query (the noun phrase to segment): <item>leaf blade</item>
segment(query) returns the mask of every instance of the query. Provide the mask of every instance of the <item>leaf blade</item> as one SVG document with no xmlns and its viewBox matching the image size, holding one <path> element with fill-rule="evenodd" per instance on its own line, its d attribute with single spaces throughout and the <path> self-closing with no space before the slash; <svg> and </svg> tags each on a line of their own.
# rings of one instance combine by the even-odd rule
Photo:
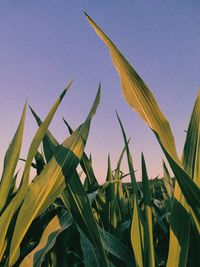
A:
<svg viewBox="0 0 200 267">
<path fill-rule="evenodd" d="M 200 190 L 198 186 L 194 183 L 188 173 L 184 170 L 182 165 L 178 157 L 172 132 L 169 123 L 164 115 L 160 109 L 153 95 L 146 85 L 137 73 L 131 66 L 117 48 L 112 42 L 86 13 L 86 17 L 92 27 L 93 27 L 97 34 L 104 42 L 108 47 L 110 52 L 113 63 L 121 79 L 122 89 L 124 95 L 126 100 L 131 107 L 137 112 L 152 130 L 156 136 L 161 147 L 176 177 L 178 183 L 187 202 L 190 206 L 190 211 L 192 215 L 194 221 L 198 229 L 200 230 L 200 200 L 198 196 L 200 195 Z"/>
</svg>

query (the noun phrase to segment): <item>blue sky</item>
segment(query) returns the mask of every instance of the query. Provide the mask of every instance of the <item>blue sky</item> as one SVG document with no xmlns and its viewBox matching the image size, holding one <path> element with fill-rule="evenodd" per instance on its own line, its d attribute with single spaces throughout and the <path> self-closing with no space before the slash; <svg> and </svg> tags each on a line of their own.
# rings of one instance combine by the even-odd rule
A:
<svg viewBox="0 0 200 267">
<path fill-rule="evenodd" d="M 0 1 L 0 100 L 1 110 L 0 114 L 1 130 L 0 142 L 1 152 L 0 158 L 2 167 L 3 156 L 17 126 L 26 97 L 28 97 L 29 103 L 38 113 L 42 118 L 46 115 L 54 101 L 70 80 L 74 79 L 73 86 L 66 96 L 53 121 L 50 128 L 57 138 L 61 141 L 68 135 L 62 120 L 62 116 L 67 119 L 73 128 L 77 127 L 86 117 L 96 93 L 100 80 L 102 84 L 102 93 L 101 104 L 92 124 L 86 151 L 92 153 L 95 172 L 99 180 L 103 181 L 105 177 L 108 153 L 111 154 L 113 169 L 123 146 L 123 140 L 114 110 L 117 110 L 123 122 L 128 136 L 131 136 L 131 149 L 133 156 L 135 169 L 140 170 L 140 157 L 143 150 L 146 159 L 150 178 L 158 175 L 162 176 L 161 160 L 163 155 L 152 133 L 129 107 L 124 100 L 121 92 L 119 78 L 112 64 L 107 49 L 91 28 L 84 16 L 83 11 L 87 12 L 114 42 L 140 75 L 152 91 L 171 124 L 179 154 L 181 154 L 187 126 L 200 83 L 200 33 L 199 29 L 200 21 L 200 1 L 164 1 L 159 0 L 142 1 L 85 1 L 81 0 L 73 1 L 60 0 L 26 1 L 9 1 Z M 26 157 L 27 150 L 34 133 L 37 128 L 29 110 L 27 115 L 22 156 Z M 123 163 L 125 171 L 127 162 Z"/>
</svg>

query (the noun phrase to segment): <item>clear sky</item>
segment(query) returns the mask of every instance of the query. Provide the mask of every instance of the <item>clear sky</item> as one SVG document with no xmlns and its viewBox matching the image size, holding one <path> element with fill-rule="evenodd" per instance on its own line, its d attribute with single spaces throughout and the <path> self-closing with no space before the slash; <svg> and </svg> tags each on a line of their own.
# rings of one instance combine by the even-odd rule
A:
<svg viewBox="0 0 200 267">
<path fill-rule="evenodd" d="M 124 100 L 121 92 L 119 78 L 112 64 L 106 47 L 96 35 L 84 17 L 83 11 L 87 12 L 114 42 L 147 84 L 154 94 L 159 104 L 171 123 L 179 154 L 181 154 L 185 136 L 185 132 L 200 83 L 200 2 L 196 0 L 191 1 L 183 0 L 170 0 L 166 1 L 156 0 L 141 1 L 115 0 L 88 1 L 84 0 L 50 0 L 34 1 L 30 0 L 6 1 L 0 0 L 0 123 L 1 127 L 0 142 L 1 151 L 0 156 L 1 166 L 6 149 L 16 129 L 26 97 L 29 99 L 29 103 L 38 113 L 42 118 L 46 115 L 54 101 L 71 79 L 75 79 L 72 88 L 65 97 L 52 123 L 50 129 L 61 142 L 68 134 L 62 119 L 62 115 L 75 128 L 84 120 L 95 96 L 99 81 L 102 83 L 102 96 L 100 106 L 92 124 L 86 151 L 92 153 L 95 172 L 100 181 L 104 181 L 107 165 L 107 156 L 110 152 L 113 168 L 114 168 L 123 144 L 123 140 L 115 113 L 116 109 L 122 120 L 128 136 L 131 136 L 131 149 L 134 161 L 134 165 L 137 170 L 141 170 L 140 163 L 141 151 L 144 151 L 150 178 L 158 175 L 162 176 L 161 160 L 163 155 L 154 135 L 130 108 Z M 27 148 L 36 129 L 36 124 L 28 109 L 26 121 L 22 156 L 26 158 Z M 123 163 L 125 171 L 127 162 Z"/>
</svg>

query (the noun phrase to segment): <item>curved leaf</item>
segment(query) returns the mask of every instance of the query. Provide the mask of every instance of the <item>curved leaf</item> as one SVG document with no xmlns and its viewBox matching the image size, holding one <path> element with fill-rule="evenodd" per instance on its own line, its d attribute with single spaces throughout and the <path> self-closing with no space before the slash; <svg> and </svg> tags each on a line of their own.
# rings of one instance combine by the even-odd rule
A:
<svg viewBox="0 0 200 267">
<path fill-rule="evenodd" d="M 190 206 L 190 211 L 192 215 L 194 221 L 198 229 L 200 229 L 200 190 L 196 184 L 192 180 L 190 175 L 184 170 L 182 165 L 178 158 L 173 135 L 169 123 L 164 115 L 160 109 L 153 95 L 141 78 L 124 57 L 117 48 L 112 42 L 87 14 L 86 15 L 87 19 L 98 35 L 104 42 L 108 46 L 114 66 L 115 66 L 121 79 L 122 89 L 125 98 L 128 103 L 142 118 L 152 130 L 156 136 L 160 145 L 164 152 L 173 171 L 175 175 L 182 192 L 187 202 Z"/>
</svg>

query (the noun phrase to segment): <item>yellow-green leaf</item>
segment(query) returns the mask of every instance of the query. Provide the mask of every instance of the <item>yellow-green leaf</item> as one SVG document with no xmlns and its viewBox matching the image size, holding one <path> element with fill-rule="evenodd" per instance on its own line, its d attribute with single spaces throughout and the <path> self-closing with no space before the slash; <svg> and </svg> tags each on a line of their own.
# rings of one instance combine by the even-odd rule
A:
<svg viewBox="0 0 200 267">
<path fill-rule="evenodd" d="M 154 248 L 153 235 L 152 218 L 151 199 L 151 194 L 149 182 L 147 173 L 146 166 L 143 154 L 142 155 L 142 184 L 144 197 L 145 215 L 145 233 L 144 237 L 145 249 L 145 255 L 147 255 L 147 257 L 145 257 L 145 264 L 146 264 L 150 267 L 155 267 L 155 261 Z"/>
<path fill-rule="evenodd" d="M 0 213 L 3 208 L 6 202 L 12 185 L 12 181 L 14 176 L 15 169 L 19 159 L 20 150 L 21 150 L 22 141 L 24 126 L 26 110 L 27 103 L 26 103 L 24 108 L 20 122 L 17 130 L 7 151 L 6 154 L 4 162 L 4 167 L 2 176 L 0 182 Z"/>
<path fill-rule="evenodd" d="M 191 216 L 185 211 L 188 209 L 187 204 L 181 192 L 179 187 L 175 189 L 175 199 L 172 211 L 170 222 L 170 230 L 169 255 L 168 257 L 167 266 L 182 267 L 187 266 L 188 259 L 188 255 L 190 240 L 190 233 L 195 230 L 191 226 Z M 183 151 L 182 159 L 182 163 L 185 169 L 190 175 L 195 183 L 200 186 L 200 129 L 200 116 L 199 118 L 200 110 L 200 91 L 199 91 L 193 110 L 188 128 L 187 130 L 187 134 Z M 194 258 L 198 258 L 198 255 L 194 256 Z M 193 236 L 196 238 L 197 234 Z M 176 199 L 178 199 L 178 203 Z M 199 242 L 198 240 L 195 242 Z"/>
<path fill-rule="evenodd" d="M 173 135 L 168 121 L 160 109 L 153 95 L 141 78 L 124 57 L 113 43 L 104 33 L 94 22 L 90 17 L 86 15 L 87 19 L 98 35 L 104 42 L 108 46 L 111 56 L 114 65 L 117 70 L 121 80 L 122 88 L 123 93 L 125 98 L 128 103 L 142 118 L 152 130 L 155 134 L 161 147 L 164 152 L 180 186 L 183 194 L 187 202 L 190 206 L 190 211 L 197 228 L 200 229 L 200 190 L 196 184 L 192 180 L 190 176 L 184 169 L 178 157 L 176 149 Z"/>
<path fill-rule="evenodd" d="M 41 173 L 30 186 L 19 212 L 16 223 L 11 243 L 9 259 L 9 265 L 13 265 L 19 257 L 19 247 L 21 242 L 33 220 L 51 204 L 61 193 L 64 189 L 65 185 L 65 177 L 68 177 L 69 180 L 72 172 L 73 173 L 79 162 L 83 154 L 84 149 L 87 139 L 90 127 L 90 123 L 92 118 L 95 113 L 99 103 L 100 97 L 100 89 L 99 89 L 93 105 L 89 114 L 84 124 L 83 124 L 69 137 L 65 140 L 59 148 L 55 155 L 49 162 Z"/>
<path fill-rule="evenodd" d="M 1 254 L 2 249 L 3 249 L 6 236 L 10 223 L 15 213 L 19 208 L 21 204 L 23 201 L 28 189 L 29 179 L 29 174 L 32 162 L 33 159 L 43 138 L 45 135 L 49 125 L 60 103 L 69 87 L 70 87 L 71 83 L 67 86 L 67 87 L 59 97 L 55 103 L 52 107 L 46 118 L 42 124 L 38 129 L 32 141 L 28 154 L 22 177 L 21 185 L 15 196 L 9 204 L 1 215 L 0 218 L 0 256 Z"/>
</svg>

